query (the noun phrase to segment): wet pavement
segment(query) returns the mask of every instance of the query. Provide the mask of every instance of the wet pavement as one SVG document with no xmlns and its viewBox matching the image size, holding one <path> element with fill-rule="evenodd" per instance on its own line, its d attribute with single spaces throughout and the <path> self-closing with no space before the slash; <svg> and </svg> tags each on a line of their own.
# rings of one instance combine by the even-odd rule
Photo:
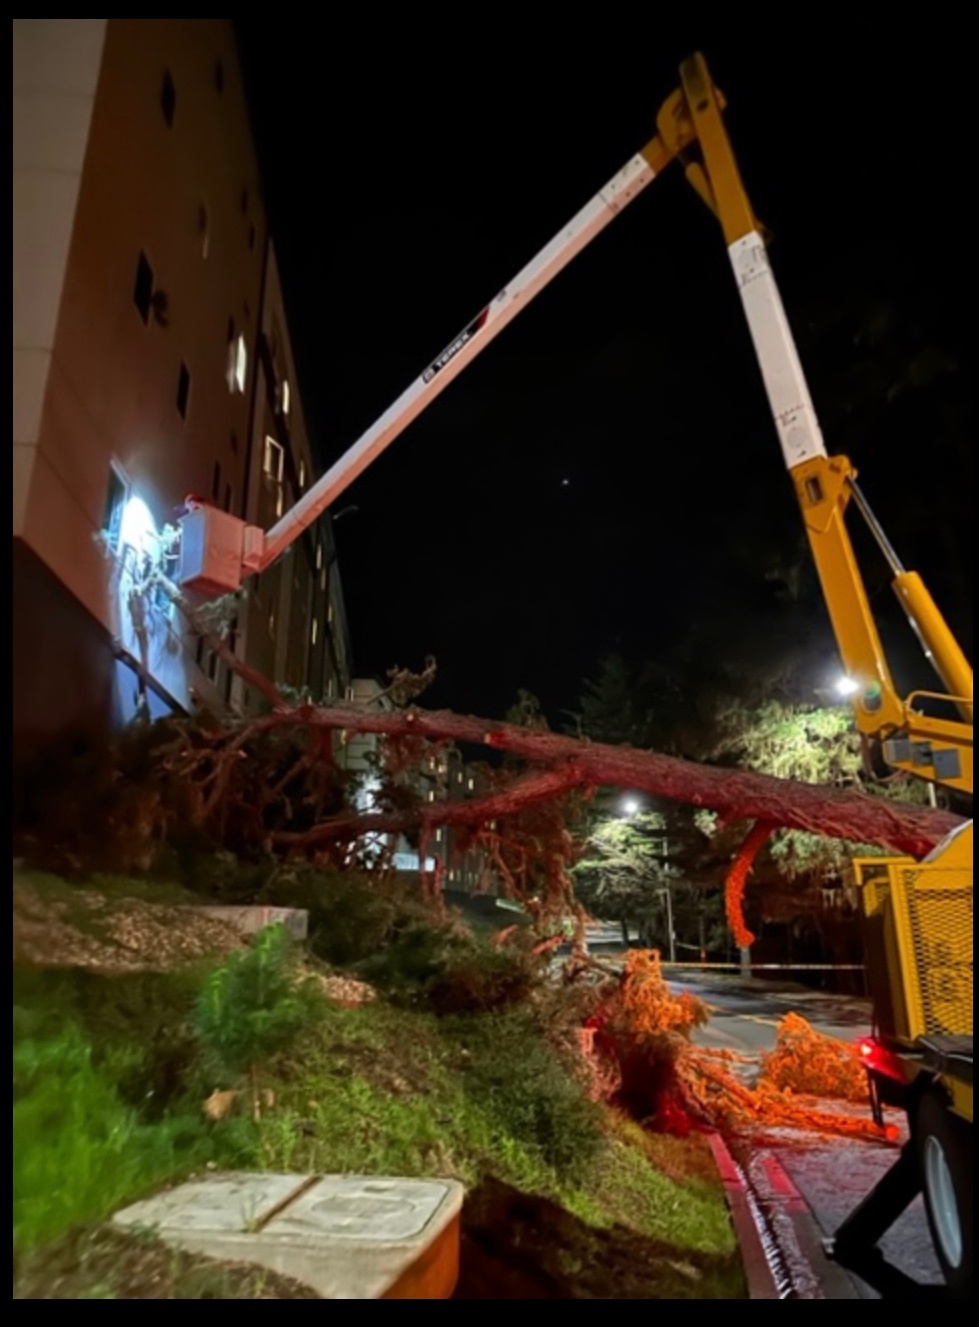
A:
<svg viewBox="0 0 979 1327">
<path fill-rule="evenodd" d="M 844 1269 L 826 1257 L 823 1245 L 897 1158 L 898 1146 L 792 1130 L 767 1130 L 763 1143 L 731 1146 L 766 1238 L 775 1243 L 775 1273 L 782 1283 L 781 1298 L 943 1298 L 944 1288 L 920 1196 L 881 1240 L 879 1255 L 871 1255 L 859 1269 Z M 819 1031 L 850 1043 L 871 1030 L 871 1006 L 866 999 L 817 992 L 786 981 L 769 981 L 712 972 L 668 973 L 673 988 L 699 995 L 712 1009 L 710 1024 L 694 1033 L 697 1044 L 760 1056 L 773 1046 L 778 1022 L 793 1009 Z"/>
</svg>

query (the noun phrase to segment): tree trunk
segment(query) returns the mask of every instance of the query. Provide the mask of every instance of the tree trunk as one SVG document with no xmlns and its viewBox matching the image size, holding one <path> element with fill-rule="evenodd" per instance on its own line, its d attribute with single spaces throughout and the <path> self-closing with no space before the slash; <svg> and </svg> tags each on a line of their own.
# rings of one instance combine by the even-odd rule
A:
<svg viewBox="0 0 979 1327">
<path fill-rule="evenodd" d="M 864 844 L 921 859 L 963 820 L 950 812 L 895 802 L 853 791 L 806 784 L 742 770 L 713 767 L 626 746 L 611 746 L 446 711 L 427 711 L 416 708 L 382 712 L 345 704 L 277 711 L 249 725 L 249 732 L 303 724 L 354 733 L 371 733 L 484 746 L 518 756 L 538 767 L 491 796 L 466 802 L 435 801 L 409 813 L 339 816 L 305 832 L 280 832 L 273 837 L 279 844 L 297 846 L 369 832 L 390 833 L 445 824 L 478 824 L 575 789 L 589 792 L 598 786 L 617 786 L 712 810 L 726 823 L 748 819 Z"/>
</svg>

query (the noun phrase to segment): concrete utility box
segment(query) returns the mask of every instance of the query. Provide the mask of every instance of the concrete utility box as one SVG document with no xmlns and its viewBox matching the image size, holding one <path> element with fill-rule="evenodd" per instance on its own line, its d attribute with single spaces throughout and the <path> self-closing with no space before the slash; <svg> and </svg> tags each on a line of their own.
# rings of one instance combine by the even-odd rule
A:
<svg viewBox="0 0 979 1327">
<path fill-rule="evenodd" d="M 193 1181 L 117 1212 L 113 1222 L 123 1228 L 153 1229 L 166 1244 L 215 1258 L 250 1262 L 302 1281 L 327 1299 L 449 1299 L 458 1278 L 462 1185 L 452 1180 L 424 1180 L 377 1176 L 309 1176 L 232 1172 Z"/>
</svg>

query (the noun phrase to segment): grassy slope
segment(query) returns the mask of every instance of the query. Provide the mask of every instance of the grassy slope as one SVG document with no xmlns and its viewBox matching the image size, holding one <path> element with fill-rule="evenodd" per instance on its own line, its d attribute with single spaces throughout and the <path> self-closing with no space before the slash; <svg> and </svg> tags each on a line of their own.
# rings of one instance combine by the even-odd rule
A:
<svg viewBox="0 0 979 1327">
<path fill-rule="evenodd" d="M 211 1166 L 458 1176 L 472 1192 L 472 1237 L 506 1263 L 486 1185 L 495 1181 L 509 1196 L 536 1195 L 542 1204 L 530 1226 L 549 1232 L 534 1265 L 557 1259 L 553 1295 L 615 1296 L 599 1273 L 622 1259 L 642 1273 L 627 1293 L 647 1297 L 736 1297 L 744 1291 L 723 1195 L 702 1140 L 653 1138 L 610 1111 L 591 1105 L 529 1010 L 445 1016 L 380 1000 L 351 1010 L 328 1005 L 292 1047 L 263 1066 L 261 1083 L 273 1103 L 256 1123 L 242 1110 L 221 1121 L 204 1120 L 200 1103 L 218 1083 L 207 1072 L 190 1028 L 191 1009 L 203 977 L 193 970 L 112 977 L 20 967 L 15 974 L 15 1244 L 20 1296 L 35 1296 L 46 1283 L 44 1267 L 63 1266 L 83 1227 L 162 1183 Z M 113 1284 L 112 1260 L 92 1256 L 90 1277 L 94 1294 L 135 1296 L 132 1282 Z M 75 1298 L 85 1293 L 76 1276 L 59 1278 Z"/>
</svg>

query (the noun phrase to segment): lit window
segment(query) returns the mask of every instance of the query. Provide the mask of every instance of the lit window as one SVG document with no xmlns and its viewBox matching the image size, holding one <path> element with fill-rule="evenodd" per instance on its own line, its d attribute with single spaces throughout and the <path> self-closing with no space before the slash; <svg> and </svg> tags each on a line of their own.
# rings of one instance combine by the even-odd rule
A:
<svg viewBox="0 0 979 1327">
<path fill-rule="evenodd" d="M 263 462 L 263 472 L 266 477 L 276 483 L 281 483 L 284 469 L 284 452 L 282 447 L 275 438 L 267 434 L 264 441 Z"/>
<path fill-rule="evenodd" d="M 328 606 L 328 621 L 332 626 L 334 619 L 334 608 L 332 602 Z"/>
<path fill-rule="evenodd" d="M 475 788 L 475 783 L 474 778 L 470 777 L 467 785 L 469 790 L 471 791 Z"/>
<path fill-rule="evenodd" d="M 318 635 L 318 621 L 314 618 L 312 622 L 311 631 L 311 645 L 316 646 Z"/>
<path fill-rule="evenodd" d="M 290 388 L 288 380 L 283 379 L 281 386 L 281 410 L 283 415 L 288 417 L 290 410 Z"/>
<path fill-rule="evenodd" d="M 229 391 L 243 393 L 245 389 L 247 378 L 247 347 L 244 334 L 235 332 L 234 319 L 228 319 L 228 355 L 226 371 L 226 379 Z"/>
<path fill-rule="evenodd" d="M 436 841 L 441 843 L 443 836 L 443 832 L 441 828 L 436 831 Z"/>
<path fill-rule="evenodd" d="M 463 775 L 460 771 L 457 775 L 457 783 L 461 784 L 463 781 Z"/>
<path fill-rule="evenodd" d="M 239 334 L 235 346 L 234 381 L 238 391 L 244 393 L 247 375 L 247 349 L 244 334 Z"/>
<path fill-rule="evenodd" d="M 429 790 L 427 797 L 429 802 L 435 801 L 435 794 L 433 790 Z"/>
<path fill-rule="evenodd" d="M 316 570 L 320 570 L 322 568 L 323 556 L 321 543 L 317 543 L 316 547 L 315 564 Z"/>
<path fill-rule="evenodd" d="M 304 460 L 300 458 L 298 470 L 298 480 L 300 489 L 304 488 L 306 480 L 306 469 Z"/>
</svg>

